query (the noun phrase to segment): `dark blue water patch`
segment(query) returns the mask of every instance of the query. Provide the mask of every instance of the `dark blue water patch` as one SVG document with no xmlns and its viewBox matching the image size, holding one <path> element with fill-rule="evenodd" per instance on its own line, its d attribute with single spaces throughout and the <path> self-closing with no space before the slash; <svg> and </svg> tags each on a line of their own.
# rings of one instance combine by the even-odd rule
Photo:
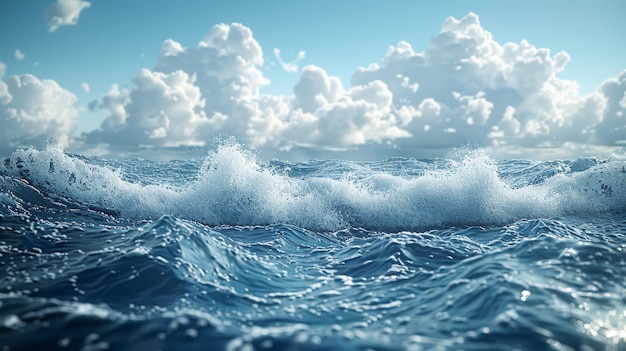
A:
<svg viewBox="0 0 626 351">
<path fill-rule="evenodd" d="M 4 319 L 4 324 L 0 329 L 3 344 L 12 350 L 33 349 L 47 350 L 52 349 L 82 350 L 87 349 L 143 350 L 154 349 L 223 349 L 236 336 L 219 329 L 219 322 L 214 320 L 211 316 L 190 310 L 173 313 L 163 313 L 148 317 L 135 314 L 125 315 L 110 309 L 105 305 L 94 305 L 76 302 L 67 302 L 55 299 L 27 299 L 20 297 L 3 297 L 3 309 L 16 313 Z"/>
<path fill-rule="evenodd" d="M 383 233 L 355 230 L 333 234 L 317 234 L 289 226 L 211 228 L 166 216 L 156 221 L 139 224 L 135 230 L 122 227 L 115 230 L 61 236 L 63 240 L 45 246 L 43 237 L 29 247 L 17 242 L 16 251 L 2 252 L 7 278 L 20 271 L 22 285 L 3 285 L 4 294 L 2 308 L 8 345 L 31 345 L 22 336 L 35 331 L 49 344 L 82 346 L 99 342 L 114 347 L 133 339 L 137 344 L 179 348 L 212 345 L 222 348 L 239 343 L 259 347 L 319 349 L 339 343 L 345 350 L 366 347 L 401 349 L 414 345 L 450 348 L 499 348 L 494 339 L 528 350 L 546 344 L 546 339 L 557 340 L 564 345 L 597 347 L 606 343 L 582 332 L 578 323 L 589 322 L 589 310 L 619 310 L 624 297 L 607 295 L 606 291 L 622 291 L 623 283 L 610 278 L 623 273 L 624 257 L 615 247 L 600 243 L 579 244 L 582 236 L 559 220 L 523 221 L 509 227 L 450 229 L 420 233 Z M 505 246 L 496 237 L 518 230 L 518 235 Z M 182 317 L 186 326 L 183 331 L 169 327 Z M 205 319 L 186 316 L 182 311 L 199 311 Z"/>
</svg>

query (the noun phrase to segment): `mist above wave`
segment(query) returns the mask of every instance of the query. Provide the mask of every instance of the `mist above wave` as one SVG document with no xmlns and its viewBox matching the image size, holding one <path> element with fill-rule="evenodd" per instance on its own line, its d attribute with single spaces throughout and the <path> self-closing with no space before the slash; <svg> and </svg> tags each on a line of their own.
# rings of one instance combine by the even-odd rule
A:
<svg viewBox="0 0 626 351">
<path fill-rule="evenodd" d="M 348 174 L 344 177 L 330 177 L 319 171 L 313 175 L 290 175 L 283 169 L 265 166 L 238 144 L 222 144 L 207 156 L 194 179 L 175 185 L 165 181 L 148 184 L 128 180 L 123 169 L 114 169 L 65 154 L 60 148 L 17 150 L 0 165 L 1 174 L 23 179 L 47 193 L 134 219 L 158 218 L 165 214 L 197 221 L 210 225 L 264 225 L 282 223 L 316 230 L 333 231 L 348 227 L 358 227 L 374 230 L 413 230 L 448 226 L 493 225 L 508 223 L 523 218 L 534 218 L 582 213 L 621 212 L 626 210 L 626 158 L 615 157 L 601 163 L 588 159 L 580 159 L 569 163 L 565 169 L 554 170 L 539 180 L 513 183 L 500 175 L 495 161 L 477 152 L 467 152 L 457 160 L 408 176 L 370 169 L 358 175 Z M 528 178 L 537 176 L 529 172 Z M 130 178 L 142 177 L 139 173 Z"/>
</svg>

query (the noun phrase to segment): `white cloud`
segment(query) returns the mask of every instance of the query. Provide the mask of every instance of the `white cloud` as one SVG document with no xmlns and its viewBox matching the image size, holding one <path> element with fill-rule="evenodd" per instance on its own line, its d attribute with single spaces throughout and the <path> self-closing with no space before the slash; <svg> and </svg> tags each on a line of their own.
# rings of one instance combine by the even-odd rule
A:
<svg viewBox="0 0 626 351">
<path fill-rule="evenodd" d="M 84 82 L 81 83 L 81 88 L 82 88 L 84 92 L 88 92 L 90 91 L 90 87 L 88 83 Z"/>
<path fill-rule="evenodd" d="M 25 58 L 25 54 L 18 49 L 16 49 L 14 55 L 15 59 L 20 61 L 24 59 Z"/>
<path fill-rule="evenodd" d="M 392 112 L 392 95 L 385 84 L 379 80 L 345 90 L 337 77 L 328 76 L 324 70 L 315 66 L 305 66 L 299 81 L 294 88 L 294 98 L 292 104 L 292 110 L 281 131 L 281 147 L 286 149 L 296 146 L 302 146 L 332 149 L 343 149 L 374 142 L 410 137 L 409 133 L 398 127 L 400 121 Z"/>
<path fill-rule="evenodd" d="M 104 97 L 101 105 L 112 114 L 105 120 L 100 131 L 92 133 L 87 137 L 87 142 L 118 142 L 125 133 L 137 133 L 145 136 L 139 139 L 131 139 L 124 144 L 140 142 L 144 145 L 202 145 L 217 135 L 227 134 L 236 136 L 255 145 L 262 145 L 270 139 L 264 131 L 274 130 L 270 122 L 289 110 L 280 98 L 260 96 L 259 89 L 269 83 L 260 69 L 264 62 L 262 50 L 252 35 L 250 29 L 240 24 L 235 23 L 231 25 L 218 24 L 195 46 L 186 48 L 170 38 L 163 43 L 156 67 L 152 70 L 143 70 L 133 82 L 135 86 L 129 91 L 119 91 L 116 86 Z M 256 124 L 260 129 L 251 130 L 251 124 Z"/>
<path fill-rule="evenodd" d="M 302 61 L 305 57 L 306 55 L 304 51 L 299 51 L 295 60 L 291 62 L 284 62 L 280 55 L 280 49 L 276 48 L 274 48 L 273 52 L 275 57 L 278 61 L 282 68 L 287 72 L 293 73 L 297 73 L 299 69 L 298 62 Z"/>
<path fill-rule="evenodd" d="M 159 146 L 202 145 L 204 141 L 198 131 L 212 122 L 204 114 L 203 108 L 206 101 L 201 97 L 200 89 L 194 84 L 195 77 L 179 70 L 171 73 L 155 72 L 144 68 L 133 81 L 133 87 L 128 91 L 119 91 L 115 85 L 103 99 L 103 108 L 107 109 L 112 114 L 102 123 L 102 130 L 89 133 L 92 142 L 109 144 L 126 147 L 145 146 Z"/>
<path fill-rule="evenodd" d="M 0 85 L 0 152 L 6 152 L 16 147 L 27 146 L 33 143 L 50 140 L 55 140 L 62 145 L 68 145 L 69 136 L 79 111 L 73 105 L 76 100 L 74 95 L 61 87 L 53 80 L 39 79 L 33 75 L 7 76 Z"/>
<path fill-rule="evenodd" d="M 49 6 L 46 12 L 47 23 L 49 28 L 49 32 L 54 32 L 61 26 L 75 25 L 79 18 L 81 11 L 90 7 L 91 3 L 79 0 L 58 0 Z"/>
<path fill-rule="evenodd" d="M 392 96 L 383 82 L 374 82 L 344 90 L 338 78 L 328 76 L 323 69 L 313 66 L 306 66 L 291 98 L 259 94 L 260 88 L 268 83 L 260 69 L 264 62 L 261 48 L 247 27 L 236 23 L 231 25 L 216 25 L 198 45 L 186 48 L 172 39 L 163 42 L 157 66 L 152 70 L 143 70 L 135 80 L 132 89 L 119 91 L 116 86 L 102 99 L 101 107 L 109 111 L 111 115 L 103 122 L 101 130 L 87 135 L 87 141 L 93 143 L 152 145 L 164 146 L 203 145 L 217 135 L 233 135 L 255 147 L 289 149 L 295 146 L 317 147 L 331 149 L 339 149 L 411 135 L 396 126 L 398 120 L 391 112 Z M 169 97 L 167 91 L 193 91 L 193 99 L 179 96 L 175 99 Z M 185 126 L 185 132 L 171 132 L 172 126 Z M 155 90 L 156 79 L 161 90 Z M 147 77 L 153 77 L 148 84 Z M 184 82 L 185 88 L 179 86 Z"/>
<path fill-rule="evenodd" d="M 594 131 L 593 140 L 595 144 L 604 145 L 614 145 L 612 144 L 626 145 L 626 69 L 618 77 L 610 79 L 603 83 L 598 91 L 606 100 L 606 108 L 603 114 L 600 122 L 596 127 Z"/>
<path fill-rule="evenodd" d="M 294 98 L 293 105 L 294 109 L 300 109 L 306 113 L 314 112 L 326 105 L 335 103 L 342 96 L 344 89 L 340 80 L 336 77 L 329 77 L 322 68 L 310 65 L 304 68 L 299 81 L 294 87 Z"/>
<path fill-rule="evenodd" d="M 260 97 L 259 89 L 270 82 L 263 74 L 260 69 L 264 62 L 263 54 L 260 46 L 254 38 L 250 29 L 238 23 L 228 25 L 222 24 L 214 26 L 209 33 L 195 46 L 183 48 L 181 44 L 170 39 L 163 43 L 161 51 L 155 71 L 169 73 L 180 70 L 196 78 L 195 84 L 199 87 L 202 95 L 206 100 L 204 111 L 208 118 L 223 119 L 217 128 L 229 130 L 238 135 L 245 135 L 246 125 L 251 116 Z"/>
<path fill-rule="evenodd" d="M 151 70 L 142 70 L 134 80 L 132 88 L 120 91 L 115 85 L 98 105 L 110 113 L 100 129 L 86 136 L 87 142 L 114 145 L 122 147 L 204 145 L 217 135 L 232 135 L 254 147 L 266 150 L 365 150 L 388 155 L 424 149 L 446 149 L 468 144 L 487 147 L 516 148 L 555 147 L 589 143 L 606 147 L 621 145 L 626 137 L 626 72 L 606 82 L 594 93 L 580 97 L 576 82 L 559 78 L 557 74 L 565 69 L 569 56 L 564 51 L 553 55 L 548 49 L 537 48 L 526 41 L 500 44 L 480 24 L 478 16 L 471 13 L 461 19 L 448 18 L 425 51 L 415 51 L 409 43 L 402 41 L 390 47 L 382 61 L 357 69 L 347 89 L 337 77 L 329 76 L 323 68 L 311 65 L 304 67 L 291 96 L 263 95 L 259 90 L 270 82 L 261 71 L 264 61 L 263 52 L 250 29 L 240 24 L 216 25 L 196 46 L 186 47 L 171 39 L 164 41 L 156 66 Z M 280 49 L 274 49 L 273 53 L 286 71 L 298 71 L 297 62 L 305 56 L 303 51 L 294 62 L 286 63 L 280 58 Z"/>
<path fill-rule="evenodd" d="M 485 146 L 496 144 L 537 145 L 544 143 L 585 142 L 602 116 L 605 99 L 599 94 L 579 97 L 577 83 L 556 77 L 570 59 L 566 52 L 560 52 L 552 56 L 549 50 L 535 47 L 527 42 L 500 44 L 493 39 L 490 33 L 481 27 L 478 17 L 471 13 L 460 20 L 447 18 L 438 36 L 433 38 L 428 49 L 423 52 L 415 52 L 409 43 L 401 42 L 389 48 L 383 61 L 357 70 L 352 79 L 352 84 L 363 84 L 378 80 L 385 82 L 394 96 L 394 105 L 398 110 L 414 111 L 405 129 L 413 134 L 413 138 L 400 141 L 405 147 L 453 147 L 468 143 Z M 430 106 L 437 106 L 435 110 L 423 110 Z M 412 87 L 409 82 L 417 85 Z"/>
<path fill-rule="evenodd" d="M 11 101 L 12 97 L 8 90 L 8 86 L 7 85 L 2 79 L 4 76 L 6 72 L 6 65 L 2 62 L 0 60 L 0 106 L 7 104 Z"/>
</svg>

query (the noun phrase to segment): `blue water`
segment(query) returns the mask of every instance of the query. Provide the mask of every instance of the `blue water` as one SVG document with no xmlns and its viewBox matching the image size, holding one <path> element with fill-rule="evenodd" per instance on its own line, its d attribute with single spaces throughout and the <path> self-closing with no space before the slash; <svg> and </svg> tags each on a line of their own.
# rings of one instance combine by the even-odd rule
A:
<svg viewBox="0 0 626 351">
<path fill-rule="evenodd" d="M 140 159 L 116 160 L 67 154 L 55 147 L 15 151 L 0 164 L 0 342 L 3 350 L 196 350 L 434 350 L 626 350 L 626 156 L 541 162 L 522 160 L 495 161 L 477 152 L 468 151 L 447 159 L 397 158 L 372 162 L 329 160 L 295 163 L 261 160 L 234 144 L 223 144 L 203 159 L 159 163 Z"/>
</svg>

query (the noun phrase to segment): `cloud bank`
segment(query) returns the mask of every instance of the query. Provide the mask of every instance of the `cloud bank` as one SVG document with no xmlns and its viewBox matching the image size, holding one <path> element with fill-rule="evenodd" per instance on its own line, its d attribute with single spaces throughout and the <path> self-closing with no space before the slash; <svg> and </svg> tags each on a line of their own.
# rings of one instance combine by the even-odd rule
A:
<svg viewBox="0 0 626 351">
<path fill-rule="evenodd" d="M 626 71 L 607 81 L 590 95 L 579 95 L 577 82 L 557 77 L 571 59 L 566 52 L 552 53 L 549 49 L 537 47 L 526 41 L 499 43 L 481 25 L 477 15 L 471 13 L 460 19 L 448 18 L 424 51 L 416 51 L 409 42 L 402 41 L 388 48 L 382 60 L 356 69 L 348 86 L 319 66 L 309 65 L 299 69 L 297 62 L 304 57 L 304 51 L 292 62 L 284 63 L 277 48 L 272 51 L 285 70 L 298 74 L 299 78 L 290 95 L 263 94 L 261 89 L 272 82 L 264 75 L 265 57 L 250 28 L 238 23 L 216 25 L 195 45 L 187 47 L 172 39 L 164 40 L 155 67 L 141 70 L 126 89 L 115 85 L 93 105 L 108 114 L 99 129 L 82 135 L 77 146 L 107 152 L 209 145 L 216 136 L 233 136 L 250 146 L 281 158 L 294 154 L 316 157 L 334 152 L 337 158 L 359 152 L 367 157 L 387 157 L 397 155 L 444 155 L 452 148 L 468 145 L 503 150 L 560 148 L 564 149 L 589 148 L 623 149 L 626 144 Z M 57 86 L 31 77 L 6 78 L 0 90 L 3 123 L 16 120 L 9 111 L 34 111 L 23 115 L 35 115 L 33 121 L 54 121 L 35 108 L 26 108 L 33 101 L 11 102 L 23 89 L 15 80 L 28 80 L 32 86 L 63 96 L 47 108 L 61 114 L 57 122 L 38 123 L 32 132 L 21 126 L 25 138 L 41 132 L 65 141 L 77 112 L 71 106 L 75 97 Z"/>
<path fill-rule="evenodd" d="M 0 62 L 0 112 L 0 152 L 7 153 L 18 147 L 22 147 L 49 141 L 53 141 L 65 146 L 70 143 L 70 135 L 80 110 L 73 106 L 77 99 L 75 95 L 59 86 L 55 81 L 45 79 L 41 80 L 33 75 L 20 75 L 3 78 L 6 68 L 4 64 Z"/>
<path fill-rule="evenodd" d="M 357 70 L 352 77 L 352 85 L 360 85 L 375 81 L 385 82 L 393 94 L 396 112 L 403 115 L 404 129 L 411 133 L 412 138 L 400 141 L 401 145 L 412 147 L 453 147 L 463 143 L 475 145 L 559 146 L 566 142 L 595 143 L 610 145 L 615 141 L 597 136 L 599 124 L 616 118 L 614 114 L 607 113 L 607 104 L 613 97 L 606 94 L 604 88 L 587 96 L 579 96 L 577 83 L 556 77 L 570 60 L 566 52 L 559 52 L 552 56 L 549 49 L 538 48 L 527 42 L 500 44 L 493 39 L 490 33 L 481 27 L 478 16 L 470 14 L 460 20 L 447 18 L 438 36 L 434 38 L 425 52 L 415 52 L 409 43 L 401 42 L 389 48 L 383 61 Z"/>
<path fill-rule="evenodd" d="M 58 0 L 49 6 L 45 14 L 47 21 L 49 32 L 55 32 L 59 27 L 64 26 L 75 25 L 79 18 L 81 11 L 90 7 L 91 3 L 79 0 Z"/>
</svg>

